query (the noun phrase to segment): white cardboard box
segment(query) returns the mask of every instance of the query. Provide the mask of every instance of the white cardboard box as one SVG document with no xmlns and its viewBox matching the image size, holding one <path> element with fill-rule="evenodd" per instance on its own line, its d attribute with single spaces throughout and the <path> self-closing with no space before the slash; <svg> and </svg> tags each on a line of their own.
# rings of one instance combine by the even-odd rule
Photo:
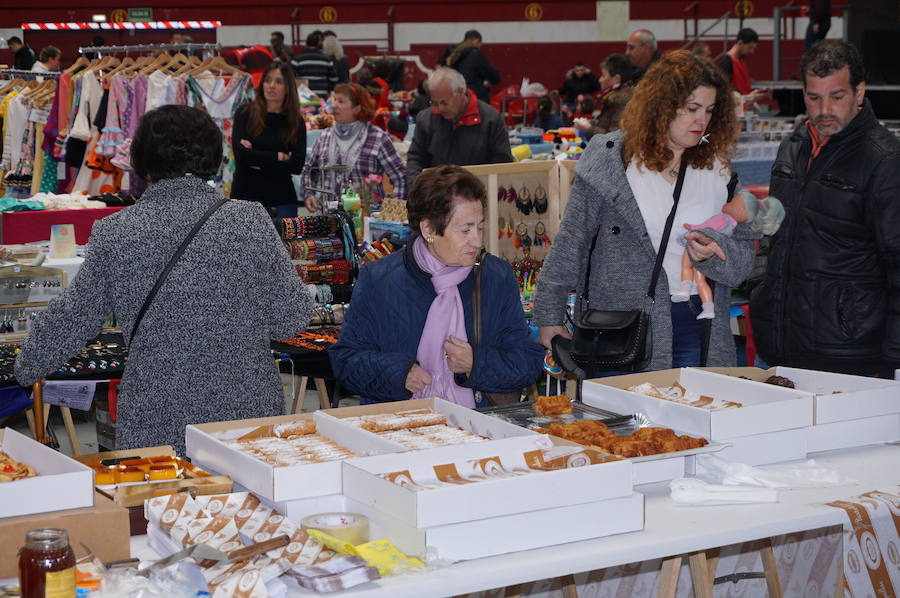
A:
<svg viewBox="0 0 900 598">
<path fill-rule="evenodd" d="M 680 432 L 715 440 L 731 440 L 741 437 L 810 426 L 813 422 L 813 398 L 809 393 L 768 385 L 764 390 L 756 383 L 692 368 L 682 368 L 587 380 L 583 383 L 582 398 L 586 404 L 623 414 L 644 413 L 653 423 L 671 428 Z M 677 381 L 688 390 L 721 399 L 742 403 L 742 407 L 712 411 L 627 391 L 627 387 L 646 382 L 661 386 L 670 386 Z"/>
<path fill-rule="evenodd" d="M 734 376 L 745 376 L 761 383 L 772 375 L 776 375 L 786 377 L 795 383 L 796 389 L 814 394 L 814 424 L 821 424 L 900 413 L 900 382 L 884 379 L 778 366 L 765 370 L 754 368 L 710 368 L 709 371 Z"/>
<path fill-rule="evenodd" d="M 729 441 L 731 445 L 714 454 L 722 459 L 752 465 L 760 465 L 804 459 L 807 454 L 807 432 L 810 427 L 797 429 L 785 430 L 735 438 Z"/>
<path fill-rule="evenodd" d="M 644 525 L 644 496 L 635 492 L 628 496 L 536 511 L 513 514 L 475 521 L 419 529 L 383 513 L 371 515 L 372 529 L 381 532 L 372 538 L 389 537 L 403 553 L 424 558 L 427 549 L 438 558 L 456 561 L 467 560 L 642 530 Z M 348 508 L 353 512 L 355 502 L 348 498 Z"/>
<path fill-rule="evenodd" d="M 429 556 L 456 561 L 473 559 L 640 530 L 644 524 L 644 495 L 635 493 L 625 497 L 598 501 L 563 507 L 496 517 L 489 519 L 425 528 L 418 528 L 380 511 L 372 506 L 340 495 L 278 503 L 278 510 L 299 525 L 303 517 L 322 512 L 350 512 L 368 516 L 370 524 L 370 540 L 389 538 L 398 549 L 408 555 L 424 558 L 428 549 Z"/>
<path fill-rule="evenodd" d="M 0 518 L 86 507 L 92 507 L 94 503 L 93 472 L 86 466 L 9 428 L 2 428 L 0 432 L 0 449 L 13 459 L 30 465 L 37 473 L 36 477 L 0 484 Z"/>
<path fill-rule="evenodd" d="M 900 414 L 889 414 L 880 416 L 842 421 L 812 426 L 806 430 L 807 446 L 808 453 L 814 452 L 863 446 L 885 442 L 891 442 L 900 441 Z"/>
<path fill-rule="evenodd" d="M 347 430 L 348 426 L 329 426 L 329 422 L 320 423 L 318 414 L 307 413 L 254 419 L 191 425 L 186 427 L 186 451 L 188 456 L 200 466 L 216 472 L 223 472 L 231 477 L 235 483 L 248 489 L 271 501 L 283 501 L 341 493 L 342 487 L 341 461 L 334 461 L 283 467 L 275 467 L 231 448 L 213 435 L 222 432 L 302 420 L 315 419 L 317 424 L 317 433 L 359 454 L 365 454 L 359 450 L 363 445 L 359 435 Z M 369 452 L 398 450 L 393 444 L 376 437 L 365 445 Z"/>
<path fill-rule="evenodd" d="M 403 451 L 411 450 L 408 447 L 385 439 L 378 435 L 353 425 L 342 422 L 344 418 L 421 409 L 431 409 L 446 416 L 448 425 L 459 427 L 478 435 L 493 439 L 523 436 L 537 436 L 536 432 L 439 398 L 427 398 L 404 401 L 390 402 L 335 409 L 317 410 L 317 421 L 322 430 L 334 430 L 336 426 L 348 433 L 356 436 L 357 442 L 365 446 L 369 446 L 376 441 L 393 448 L 389 451 L 384 449 L 380 453 Z"/>
<path fill-rule="evenodd" d="M 485 481 L 458 485 L 447 485 L 427 490 L 417 491 L 383 478 L 377 474 L 407 471 L 416 479 L 416 470 L 423 471 L 437 465 L 499 457 L 503 463 L 511 462 L 515 455 L 521 461 L 523 453 L 548 447 L 583 448 L 546 436 L 535 435 L 410 452 L 346 460 L 344 464 L 344 493 L 347 497 L 369 505 L 400 520 L 406 524 L 421 528 L 439 526 L 626 496 L 631 495 L 633 486 L 632 465 L 628 460 L 611 457 L 603 463 L 504 478 L 491 478 Z"/>
</svg>

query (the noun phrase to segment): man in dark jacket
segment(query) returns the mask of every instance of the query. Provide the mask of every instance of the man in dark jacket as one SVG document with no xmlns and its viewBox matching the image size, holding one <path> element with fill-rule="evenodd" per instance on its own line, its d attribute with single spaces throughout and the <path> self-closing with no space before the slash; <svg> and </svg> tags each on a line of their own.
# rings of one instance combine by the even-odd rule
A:
<svg viewBox="0 0 900 598">
<path fill-rule="evenodd" d="M 316 31 L 309 34 L 306 41 L 307 46 L 290 62 L 297 78 L 306 80 L 311 91 L 324 98 L 328 96 L 338 81 L 338 77 L 331 59 L 318 49 L 321 42 L 321 32 Z"/>
<path fill-rule="evenodd" d="M 589 70 L 583 62 L 577 62 L 574 66 L 567 74 L 562 86 L 559 91 L 561 97 L 571 110 L 574 110 L 577 99 L 579 95 L 584 95 L 588 96 L 601 89 L 601 87 L 596 75 Z"/>
<path fill-rule="evenodd" d="M 492 66 L 481 50 L 482 42 L 482 35 L 474 29 L 466 32 L 464 40 L 461 44 L 448 48 L 442 61 L 443 65 L 454 69 L 461 73 L 465 79 L 467 87 L 473 91 L 479 100 L 490 103 L 490 97 L 487 85 L 496 85 L 500 80 L 499 72 Z"/>
<path fill-rule="evenodd" d="M 650 31 L 646 29 L 639 29 L 632 32 L 627 41 L 625 54 L 629 59 L 634 69 L 632 76 L 632 84 L 636 84 L 653 63 L 660 58 L 661 54 L 657 46 L 657 41 L 654 34 Z"/>
<path fill-rule="evenodd" d="M 9 50 L 14 54 L 14 68 L 22 70 L 30 70 L 36 60 L 34 51 L 23 42 L 22 39 L 16 36 L 11 36 L 7 41 Z"/>
<path fill-rule="evenodd" d="M 461 74 L 452 69 L 442 67 L 435 70 L 428 79 L 428 87 L 433 109 L 418 112 L 412 143 L 408 152 L 407 177 L 410 185 L 423 169 L 445 164 L 468 165 L 513 162 L 507 131 L 500 113 L 489 105 L 478 100 L 472 91 L 466 88 L 466 83 Z"/>
<path fill-rule="evenodd" d="M 772 239 L 765 277 L 753 292 L 751 312 L 760 357 L 767 363 L 854 374 L 893 376 L 893 369 L 900 366 L 900 161 L 900 140 L 879 124 L 865 95 L 864 68 L 858 51 L 847 42 L 827 40 L 815 44 L 800 60 L 809 119 L 782 142 L 772 170 L 770 193 L 781 200 L 786 210 L 785 221 Z"/>
</svg>

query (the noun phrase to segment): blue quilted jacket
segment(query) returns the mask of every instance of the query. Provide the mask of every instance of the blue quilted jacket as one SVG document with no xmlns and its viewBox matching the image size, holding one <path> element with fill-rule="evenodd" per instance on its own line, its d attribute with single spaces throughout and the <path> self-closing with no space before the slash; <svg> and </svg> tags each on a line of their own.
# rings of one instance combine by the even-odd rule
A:
<svg viewBox="0 0 900 598">
<path fill-rule="evenodd" d="M 369 400 L 388 401 L 409 399 L 412 395 L 404 386 L 406 376 L 416 360 L 417 349 L 430 305 L 436 296 L 429 275 L 418 266 L 412 254 L 404 249 L 362 268 L 341 332 L 340 340 L 329 351 L 332 367 L 337 378 L 351 391 Z M 511 392 L 534 383 L 541 371 L 544 350 L 532 340 L 524 316 L 513 271 L 507 263 L 491 255 L 486 255 L 482 267 L 481 292 L 482 322 L 482 344 L 474 347 L 474 365 L 470 376 L 457 374 L 457 383 L 465 387 L 488 392 Z M 474 278 L 474 273 L 459 285 L 466 321 L 467 337 L 474 340 L 472 305 Z"/>
</svg>

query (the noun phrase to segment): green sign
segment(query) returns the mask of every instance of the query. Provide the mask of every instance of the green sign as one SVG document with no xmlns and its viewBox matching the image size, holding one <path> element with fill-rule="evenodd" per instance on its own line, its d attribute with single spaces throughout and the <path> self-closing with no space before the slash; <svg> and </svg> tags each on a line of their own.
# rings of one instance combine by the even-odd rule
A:
<svg viewBox="0 0 900 598">
<path fill-rule="evenodd" d="M 133 22 L 148 22 L 153 20 L 152 8 L 128 8 L 128 21 Z"/>
</svg>

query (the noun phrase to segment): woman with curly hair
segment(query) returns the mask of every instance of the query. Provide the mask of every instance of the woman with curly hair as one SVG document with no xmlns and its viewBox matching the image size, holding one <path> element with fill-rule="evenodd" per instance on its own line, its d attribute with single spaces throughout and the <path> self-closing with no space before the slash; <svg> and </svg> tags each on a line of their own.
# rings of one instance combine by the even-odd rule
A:
<svg viewBox="0 0 900 598">
<path fill-rule="evenodd" d="M 652 341 L 651 370 L 698 365 L 701 361 L 701 326 L 696 317 L 701 307 L 694 288 L 689 302 L 674 303 L 667 299 L 680 284 L 682 245 L 678 242 L 686 223 L 702 221 L 720 210 L 729 197 L 730 156 L 736 142 L 737 124 L 728 82 L 717 67 L 685 50 L 668 53 L 652 66 L 638 84 L 621 120 L 621 131 L 593 137 L 577 167 L 575 180 L 558 235 L 543 266 L 534 301 L 534 322 L 540 326 L 540 343 L 549 348 L 554 337 L 572 338 L 564 324 L 567 294 L 575 289 L 582 296 L 590 246 L 595 239 L 589 282 L 590 308 L 604 310 L 649 309 Z M 734 365 L 735 352 L 729 321 L 730 288 L 742 282 L 751 271 L 756 234 L 741 223 L 730 237 L 709 229 L 687 233 L 688 249 L 693 266 L 717 284 L 714 301 L 717 315 L 708 330 L 708 365 Z M 668 244 L 660 249 L 665 223 L 673 205 L 673 194 L 682 160 L 686 165 L 684 182 Z M 663 268 L 655 288 L 656 301 L 651 306 L 646 296 L 658 251 L 664 251 Z"/>
</svg>

